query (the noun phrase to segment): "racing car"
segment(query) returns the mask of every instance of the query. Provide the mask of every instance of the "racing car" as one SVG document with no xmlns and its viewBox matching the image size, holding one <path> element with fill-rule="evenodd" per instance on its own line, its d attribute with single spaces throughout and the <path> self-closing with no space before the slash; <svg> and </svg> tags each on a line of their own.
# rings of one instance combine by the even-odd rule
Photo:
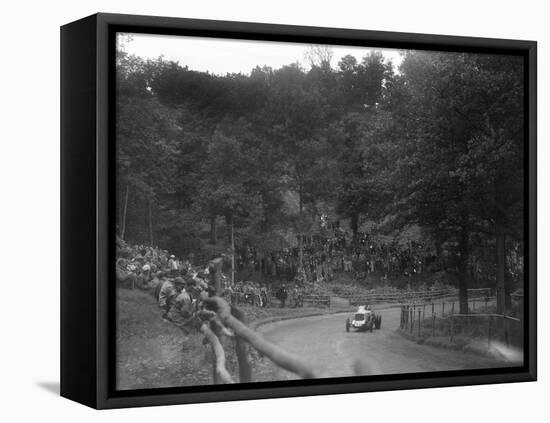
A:
<svg viewBox="0 0 550 423">
<path fill-rule="evenodd" d="M 349 317 L 346 321 L 346 332 L 350 332 L 352 328 L 358 331 L 367 331 L 371 332 L 375 329 L 380 329 L 381 325 L 381 316 L 374 313 L 370 308 L 370 306 L 360 306 L 354 316 L 352 320 Z"/>
</svg>

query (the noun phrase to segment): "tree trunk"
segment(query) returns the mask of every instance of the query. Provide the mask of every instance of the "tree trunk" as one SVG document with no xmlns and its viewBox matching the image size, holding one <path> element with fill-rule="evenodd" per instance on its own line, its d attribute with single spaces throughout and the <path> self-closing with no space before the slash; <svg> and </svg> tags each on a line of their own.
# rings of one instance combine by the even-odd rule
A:
<svg viewBox="0 0 550 423">
<path fill-rule="evenodd" d="M 298 234 L 298 249 L 299 253 L 298 262 L 298 272 L 301 273 L 303 269 L 303 244 L 302 235 L 300 234 Z"/>
<path fill-rule="evenodd" d="M 460 232 L 459 249 L 460 254 L 459 263 L 459 306 L 461 314 L 467 314 L 469 310 L 468 309 L 468 260 L 469 251 L 468 240 L 468 232 L 466 227 L 463 227 Z"/>
<path fill-rule="evenodd" d="M 497 225 L 496 232 L 496 262 L 497 266 L 496 279 L 496 289 L 497 311 L 498 314 L 504 314 L 506 310 L 506 299 L 505 266 L 505 259 L 506 255 L 505 244 L 505 234 L 502 225 Z"/>
<path fill-rule="evenodd" d="M 217 242 L 217 220 L 216 216 L 211 216 L 210 221 L 210 243 L 212 244 L 216 244 Z"/>
<path fill-rule="evenodd" d="M 123 210 L 122 220 L 121 227 L 121 238 L 123 241 L 125 236 L 126 224 L 127 210 L 129 194 L 129 183 L 127 183 L 126 186 L 125 200 Z"/>
<path fill-rule="evenodd" d="M 511 298 L 513 280 L 511 274 L 507 270 L 506 264 L 507 250 L 508 252 L 507 246 L 507 242 L 505 238 L 504 247 L 504 275 L 505 297 L 505 310 L 510 310 L 512 307 L 512 296 Z"/>
<path fill-rule="evenodd" d="M 235 253 L 234 232 L 234 224 L 232 219 L 231 224 L 231 249 L 232 253 L 231 260 L 231 286 L 234 286 L 235 282 L 234 278 L 235 272 Z"/>
<path fill-rule="evenodd" d="M 350 225 L 352 230 L 353 235 L 352 242 L 354 247 L 358 246 L 357 245 L 357 237 L 359 226 L 359 214 L 355 212 L 351 219 Z"/>
<path fill-rule="evenodd" d="M 215 293 L 216 296 L 221 296 L 222 292 L 221 281 L 221 275 L 223 262 L 223 258 L 217 258 L 209 261 L 209 268 L 210 276 Z"/>
<path fill-rule="evenodd" d="M 153 230 L 152 211 L 152 196 L 150 196 L 149 201 L 148 209 L 149 213 L 149 227 L 150 243 L 151 248 L 154 244 Z"/>
<path fill-rule="evenodd" d="M 302 274 L 303 268 L 303 239 L 302 226 L 303 222 L 302 221 L 303 209 L 302 188 L 300 184 L 299 193 L 299 219 L 298 242 L 299 259 L 298 266 L 298 272 Z"/>
<path fill-rule="evenodd" d="M 477 287 L 477 257 L 476 255 L 472 255 L 472 266 L 470 270 L 470 272 L 474 287 Z"/>
<path fill-rule="evenodd" d="M 225 219 L 226 240 L 229 245 L 231 245 L 231 240 L 232 234 L 231 230 L 232 222 L 232 217 L 230 217 L 226 216 Z"/>
</svg>

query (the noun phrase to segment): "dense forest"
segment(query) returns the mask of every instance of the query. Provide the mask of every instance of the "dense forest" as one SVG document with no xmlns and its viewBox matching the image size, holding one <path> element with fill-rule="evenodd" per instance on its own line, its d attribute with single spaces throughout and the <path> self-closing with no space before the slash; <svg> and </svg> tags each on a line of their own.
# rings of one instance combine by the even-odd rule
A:
<svg viewBox="0 0 550 423">
<path fill-rule="evenodd" d="M 321 231 L 327 220 L 347 229 L 353 242 L 368 222 L 368 232 L 395 238 L 416 226 L 423 240 L 433 245 L 437 255 L 446 257 L 445 271 L 455 274 L 461 298 L 461 309 L 467 310 L 466 296 L 474 272 L 483 272 L 486 284 L 496 288 L 499 309 L 504 309 L 509 295 L 505 295 L 522 281 L 523 235 L 523 195 L 524 97 L 523 58 L 514 56 L 408 51 L 397 69 L 381 52 L 371 51 L 359 60 L 352 56 L 333 58 L 329 48 L 312 48 L 307 69 L 296 63 L 276 69 L 258 66 L 246 74 L 219 75 L 195 71 L 180 63 L 158 59 L 149 61 L 118 50 L 117 67 L 116 151 L 117 155 L 117 230 L 120 237 L 131 242 L 158 245 L 183 256 L 192 253 L 198 260 L 246 246 L 268 251 L 294 244 L 300 251 L 303 238 Z"/>
</svg>

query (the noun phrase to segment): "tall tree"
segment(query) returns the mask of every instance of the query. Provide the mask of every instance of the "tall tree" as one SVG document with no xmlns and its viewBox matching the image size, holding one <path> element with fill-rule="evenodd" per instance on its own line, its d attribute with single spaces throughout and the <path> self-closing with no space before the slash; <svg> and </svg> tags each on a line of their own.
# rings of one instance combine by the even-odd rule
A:
<svg viewBox="0 0 550 423">
<path fill-rule="evenodd" d="M 487 205 L 496 204 L 488 214 L 494 219 L 504 210 L 504 203 L 495 192 L 495 176 L 503 176 L 502 169 L 509 169 L 512 163 L 521 164 L 518 148 L 505 148 L 508 154 L 496 154 L 494 163 L 480 160 L 479 148 L 497 149 L 505 145 L 510 138 L 502 137 L 499 147 L 481 139 L 505 128 L 503 120 L 491 120 L 499 129 L 490 129 L 487 122 L 491 109 L 487 99 L 497 100 L 488 81 L 496 82 L 501 95 L 512 94 L 515 84 L 502 84 L 497 73 L 480 74 L 482 57 L 478 55 L 421 53 L 415 52 L 407 55 L 401 67 L 401 80 L 396 89 L 406 90 L 396 96 L 406 100 L 406 108 L 399 108 L 395 118 L 402 135 L 399 166 L 393 174 L 399 194 L 396 200 L 402 215 L 434 230 L 447 244 L 454 254 L 459 282 L 460 312 L 468 312 L 467 291 L 469 280 L 468 266 L 472 249 L 472 236 L 481 230 L 487 230 Z M 517 194 L 512 202 L 517 207 Z M 514 116 L 518 111 L 509 110 Z M 517 137 L 511 143 L 517 145 Z"/>
</svg>

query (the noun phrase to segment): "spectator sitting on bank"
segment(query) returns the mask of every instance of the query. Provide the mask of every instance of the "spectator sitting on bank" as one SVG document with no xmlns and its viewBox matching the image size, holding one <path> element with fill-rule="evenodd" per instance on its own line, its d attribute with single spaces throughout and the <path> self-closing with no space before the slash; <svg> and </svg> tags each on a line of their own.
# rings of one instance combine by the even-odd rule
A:
<svg viewBox="0 0 550 423">
<path fill-rule="evenodd" d="M 150 264 L 146 263 L 141 267 L 140 278 L 140 284 L 142 288 L 146 288 L 148 284 L 151 279 L 151 268 Z"/>
<path fill-rule="evenodd" d="M 188 281 L 182 284 L 181 290 L 174 300 L 172 306 L 171 306 L 166 318 L 182 328 L 191 322 L 192 316 L 194 310 L 192 297 L 188 290 L 192 289 L 193 285 L 193 281 Z M 176 278 L 176 280 L 183 282 L 183 278 Z"/>
<path fill-rule="evenodd" d="M 154 277 L 148 282 L 147 287 L 147 288 L 152 290 L 153 294 L 157 299 L 158 301 L 158 294 L 162 285 L 164 282 L 164 273 L 161 271 L 157 271 L 154 275 Z"/>
<path fill-rule="evenodd" d="M 161 288 L 159 295 L 159 305 L 164 311 L 162 318 L 166 318 L 179 292 L 185 283 L 182 277 L 177 277 L 173 282 L 169 280 L 164 282 Z"/>
<path fill-rule="evenodd" d="M 195 283 L 196 287 L 202 289 L 202 290 L 206 290 L 208 286 L 207 279 L 207 274 L 203 271 L 201 272 L 192 272 L 191 277 Z"/>
</svg>

